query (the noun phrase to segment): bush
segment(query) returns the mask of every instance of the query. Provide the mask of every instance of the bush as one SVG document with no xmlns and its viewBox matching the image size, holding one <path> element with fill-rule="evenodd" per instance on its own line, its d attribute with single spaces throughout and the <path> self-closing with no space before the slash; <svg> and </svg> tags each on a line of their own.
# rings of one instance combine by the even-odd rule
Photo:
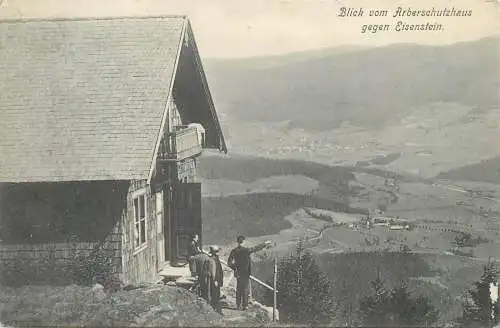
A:
<svg viewBox="0 0 500 328">
<path fill-rule="evenodd" d="M 73 282 L 78 285 L 89 286 L 98 283 L 102 285 L 107 285 L 114 272 L 112 251 L 104 250 L 98 250 L 100 251 L 95 251 L 88 255 L 77 254 L 69 264 L 72 274 Z"/>
<path fill-rule="evenodd" d="M 104 286 L 117 285 L 113 275 L 114 271 L 112 251 L 104 250 L 98 250 L 89 255 L 78 254 L 73 258 L 68 260 L 58 259 L 54 256 L 55 252 L 50 251 L 47 255 L 41 256 L 35 259 L 31 258 L 26 259 L 18 257 L 10 261 L 4 262 L 0 270 L 0 284 L 6 286 L 17 287 L 27 285 L 46 285 L 61 286 L 73 284 L 84 286 L 89 286 L 96 283 L 100 283 Z"/>
<path fill-rule="evenodd" d="M 17 257 L 9 261 L 4 261 L 0 270 L 0 285 L 17 287 L 25 285 L 62 285 L 71 284 L 71 280 L 64 264 L 56 260 L 52 253 L 51 254 L 34 259 L 29 259 Z"/>
</svg>

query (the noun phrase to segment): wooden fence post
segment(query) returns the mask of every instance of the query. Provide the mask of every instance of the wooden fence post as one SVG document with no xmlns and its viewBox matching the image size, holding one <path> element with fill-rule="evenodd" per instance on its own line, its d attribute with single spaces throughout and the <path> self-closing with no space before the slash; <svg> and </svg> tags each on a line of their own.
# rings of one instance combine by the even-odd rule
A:
<svg viewBox="0 0 500 328">
<path fill-rule="evenodd" d="M 275 256 L 274 261 L 273 280 L 273 322 L 276 322 L 277 320 L 277 275 L 277 260 Z"/>
</svg>

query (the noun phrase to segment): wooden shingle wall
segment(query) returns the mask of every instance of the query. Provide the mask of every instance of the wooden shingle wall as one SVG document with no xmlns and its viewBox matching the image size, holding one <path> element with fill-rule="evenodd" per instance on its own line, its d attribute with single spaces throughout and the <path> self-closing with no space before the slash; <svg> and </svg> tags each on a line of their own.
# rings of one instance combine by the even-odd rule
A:
<svg viewBox="0 0 500 328">
<path fill-rule="evenodd" d="M 121 252 L 122 235 L 121 223 L 126 203 L 125 199 L 128 189 L 128 182 L 107 181 L 93 182 L 1 184 L 0 213 L 0 264 L 4 268 L 16 262 L 28 263 L 43 262 L 47 260 L 53 261 L 54 265 L 68 266 L 72 264 L 77 256 L 87 256 L 93 253 L 102 252 L 113 264 L 113 271 L 119 274 L 122 270 Z"/>
<path fill-rule="evenodd" d="M 137 284 L 145 282 L 153 282 L 159 280 L 159 276 L 157 274 L 158 270 L 156 266 L 157 248 L 156 218 L 155 211 L 155 192 L 147 185 L 145 180 L 131 182 L 130 189 L 127 198 L 127 215 L 123 216 L 122 225 L 123 229 L 122 240 L 122 261 L 123 265 L 122 280 L 128 284 Z M 134 248 L 134 217 L 133 194 L 144 189 L 146 193 L 147 211 L 146 234 L 146 246 L 138 249 Z"/>
</svg>

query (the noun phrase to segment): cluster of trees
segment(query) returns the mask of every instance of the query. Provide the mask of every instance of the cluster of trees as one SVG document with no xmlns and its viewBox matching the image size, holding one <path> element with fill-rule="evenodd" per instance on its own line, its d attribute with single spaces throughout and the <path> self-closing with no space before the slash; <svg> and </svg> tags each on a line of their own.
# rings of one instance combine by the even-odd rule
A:
<svg viewBox="0 0 500 328">
<path fill-rule="evenodd" d="M 435 323 L 437 321 L 439 313 L 434 307 L 428 298 L 424 296 L 412 297 L 406 285 L 403 283 L 393 288 L 387 288 L 383 280 L 379 276 L 371 282 L 372 292 L 360 301 L 359 308 L 362 318 L 363 324 L 373 326 L 404 326 L 427 325 Z"/>
<path fill-rule="evenodd" d="M 321 325 L 337 323 L 341 320 L 348 324 L 352 323 L 353 313 L 343 313 L 342 318 L 338 319 L 339 310 L 342 306 L 335 300 L 331 282 L 316 263 L 312 254 L 303 248 L 303 244 L 299 243 L 294 254 L 282 259 L 279 264 L 277 287 L 279 291 L 277 300 L 280 313 L 280 321 L 293 324 L 306 324 Z M 411 325 L 436 322 L 438 314 L 428 299 L 422 296 L 413 299 L 404 283 L 392 289 L 386 288 L 384 282 L 378 277 L 371 284 L 373 293 L 359 301 L 359 313 L 356 317 L 360 317 L 363 325 Z M 265 295 L 265 302 L 270 305 L 272 301 L 272 292 Z M 350 306 L 348 312 L 353 310 Z"/>
<path fill-rule="evenodd" d="M 439 317 L 439 313 L 428 297 L 421 295 L 414 297 L 404 282 L 389 287 L 379 274 L 370 284 L 370 289 L 366 295 L 360 298 L 354 313 L 351 305 L 346 312 L 338 311 L 344 307 L 335 299 L 331 282 L 316 263 L 313 255 L 303 248 L 303 244 L 299 243 L 294 254 L 282 259 L 279 264 L 277 286 L 279 291 L 277 300 L 280 313 L 280 321 L 291 324 L 322 325 L 345 323 L 348 327 L 353 324 L 352 317 L 356 318 L 356 323 L 362 326 L 431 326 L 437 322 Z M 498 271 L 492 261 L 484 267 L 484 272 L 481 277 L 467 293 L 464 304 L 462 316 L 456 322 L 461 327 L 490 327 L 499 322 L 500 316 L 498 302 L 492 302 L 490 295 L 490 284 L 498 281 Z M 265 295 L 265 303 L 272 305 L 273 296 L 271 292 Z"/>
<path fill-rule="evenodd" d="M 333 218 L 329 215 L 324 214 L 320 213 L 318 214 L 311 210 L 305 207 L 303 208 L 307 215 L 311 216 L 313 218 L 321 220 L 328 222 L 333 222 Z"/>
</svg>

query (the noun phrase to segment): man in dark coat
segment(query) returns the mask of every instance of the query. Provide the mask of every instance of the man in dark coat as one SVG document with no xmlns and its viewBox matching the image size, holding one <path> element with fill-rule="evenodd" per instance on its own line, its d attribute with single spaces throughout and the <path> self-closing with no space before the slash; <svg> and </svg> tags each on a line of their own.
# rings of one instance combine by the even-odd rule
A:
<svg viewBox="0 0 500 328">
<path fill-rule="evenodd" d="M 246 310 L 248 304 L 249 288 L 249 284 L 251 272 L 251 260 L 250 255 L 265 248 L 271 246 L 269 241 L 250 248 L 244 246 L 245 236 L 238 236 L 237 240 L 238 246 L 232 250 L 228 259 L 228 264 L 234 271 L 234 275 L 237 280 L 236 295 L 236 305 L 239 310 Z"/>
<path fill-rule="evenodd" d="M 188 249 L 188 258 L 189 268 L 192 276 L 195 276 L 200 269 L 196 267 L 197 261 L 196 262 L 196 257 L 200 254 L 202 254 L 202 250 L 199 243 L 199 235 L 196 233 L 194 233 Z"/>
<path fill-rule="evenodd" d="M 207 257 L 203 264 L 200 276 L 200 285 L 201 295 L 218 313 L 222 314 L 222 310 L 220 300 L 221 293 L 220 292 L 221 288 L 223 285 L 223 273 L 222 266 L 220 260 L 218 256 L 219 248 L 218 246 L 210 246 L 210 256 Z"/>
</svg>

